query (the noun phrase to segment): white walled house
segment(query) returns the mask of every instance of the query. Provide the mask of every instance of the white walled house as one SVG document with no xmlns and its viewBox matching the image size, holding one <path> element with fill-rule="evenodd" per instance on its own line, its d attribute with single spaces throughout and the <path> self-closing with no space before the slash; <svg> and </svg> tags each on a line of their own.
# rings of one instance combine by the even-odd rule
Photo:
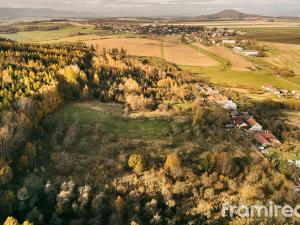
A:
<svg viewBox="0 0 300 225">
<path fill-rule="evenodd" d="M 237 53 L 240 53 L 244 50 L 242 49 L 244 48 L 240 47 L 237 46 L 233 48 L 233 51 Z"/>
<path fill-rule="evenodd" d="M 232 40 L 224 39 L 226 40 L 222 40 L 222 44 L 225 44 L 232 45 L 236 44 L 236 40 Z"/>
<path fill-rule="evenodd" d="M 237 104 L 231 100 L 226 101 L 223 105 L 224 110 L 225 109 L 236 110 L 237 108 Z"/>
<path fill-rule="evenodd" d="M 262 130 L 262 126 L 258 123 L 257 123 L 248 130 L 250 131 L 261 131 Z"/>
</svg>

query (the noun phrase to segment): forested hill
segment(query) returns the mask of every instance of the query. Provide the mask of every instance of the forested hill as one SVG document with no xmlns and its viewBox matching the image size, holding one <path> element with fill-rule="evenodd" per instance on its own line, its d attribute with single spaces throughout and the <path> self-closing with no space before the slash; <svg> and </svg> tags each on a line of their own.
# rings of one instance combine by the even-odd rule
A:
<svg viewBox="0 0 300 225">
<path fill-rule="evenodd" d="M 79 76 L 85 79 L 88 70 L 86 62 L 90 60 L 91 54 L 85 46 L 81 45 L 34 45 L 15 42 L 2 39 L 0 42 L 0 66 L 1 70 L 0 83 L 1 88 L 0 93 L 0 111 L 1 115 L 0 120 L 0 139 L 2 143 L 0 147 L 0 156 L 3 160 L 10 158 L 12 150 L 25 140 L 28 130 L 36 124 L 42 117 L 56 109 L 59 104 L 63 101 L 64 97 L 71 98 L 79 98 L 79 92 L 80 86 L 75 86 L 76 80 L 72 80 L 75 76 Z M 67 96 L 62 94 L 63 82 L 58 81 L 63 79 L 60 77 L 64 77 L 66 81 L 70 81 L 68 84 L 71 93 Z"/>
</svg>

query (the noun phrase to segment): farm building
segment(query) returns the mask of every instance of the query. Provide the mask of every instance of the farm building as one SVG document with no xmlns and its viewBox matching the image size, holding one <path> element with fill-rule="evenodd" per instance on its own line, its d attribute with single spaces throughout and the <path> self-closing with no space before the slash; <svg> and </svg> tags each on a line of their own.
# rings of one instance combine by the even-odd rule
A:
<svg viewBox="0 0 300 225">
<path fill-rule="evenodd" d="M 259 56 L 259 52 L 255 50 L 245 50 L 241 52 L 244 53 L 242 54 L 248 57 L 254 57 Z"/>
<path fill-rule="evenodd" d="M 225 109 L 236 110 L 237 108 L 237 104 L 231 100 L 226 101 L 223 105 L 224 110 Z"/>
<path fill-rule="evenodd" d="M 243 49 L 244 48 L 240 47 L 237 46 L 233 48 L 233 51 L 239 53 L 243 51 Z"/>
<path fill-rule="evenodd" d="M 232 40 L 224 39 L 226 40 L 222 40 L 222 44 L 228 45 L 232 45 L 236 44 L 236 40 Z"/>
</svg>

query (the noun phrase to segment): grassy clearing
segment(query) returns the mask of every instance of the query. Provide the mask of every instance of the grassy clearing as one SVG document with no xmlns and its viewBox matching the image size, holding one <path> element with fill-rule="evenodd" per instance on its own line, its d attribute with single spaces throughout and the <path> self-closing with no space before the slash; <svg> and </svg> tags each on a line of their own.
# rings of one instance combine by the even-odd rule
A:
<svg viewBox="0 0 300 225">
<path fill-rule="evenodd" d="M 106 104 L 102 104 L 97 102 L 86 102 L 82 103 L 77 103 L 69 104 L 61 108 L 58 112 L 54 117 L 55 121 L 66 121 L 67 123 L 71 123 L 76 121 L 82 124 L 89 124 L 94 125 L 98 123 L 102 125 L 105 130 L 105 133 L 119 136 L 124 138 L 143 139 L 160 139 L 166 137 L 169 127 L 169 122 L 165 120 L 153 119 L 133 119 L 125 118 L 121 116 L 121 107 L 115 106 L 110 106 Z"/>
</svg>

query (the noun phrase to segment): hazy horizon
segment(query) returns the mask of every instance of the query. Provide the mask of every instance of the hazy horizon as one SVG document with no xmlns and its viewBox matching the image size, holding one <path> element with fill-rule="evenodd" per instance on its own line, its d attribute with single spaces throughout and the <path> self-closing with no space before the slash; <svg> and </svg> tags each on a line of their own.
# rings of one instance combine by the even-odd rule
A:
<svg viewBox="0 0 300 225">
<path fill-rule="evenodd" d="M 126 0 L 59 0 L 28 0 L 25 2 L 22 0 L 11 0 L 0 3 L 2 8 L 8 7 L 15 8 L 48 8 L 56 10 L 63 10 L 81 12 L 90 12 L 94 14 L 99 14 L 99 16 L 194 16 L 215 13 L 227 9 L 233 9 L 247 13 L 274 16 L 300 16 L 300 2 L 297 0 L 264 0 L 258 1 L 238 0 L 159 0 Z"/>
</svg>

